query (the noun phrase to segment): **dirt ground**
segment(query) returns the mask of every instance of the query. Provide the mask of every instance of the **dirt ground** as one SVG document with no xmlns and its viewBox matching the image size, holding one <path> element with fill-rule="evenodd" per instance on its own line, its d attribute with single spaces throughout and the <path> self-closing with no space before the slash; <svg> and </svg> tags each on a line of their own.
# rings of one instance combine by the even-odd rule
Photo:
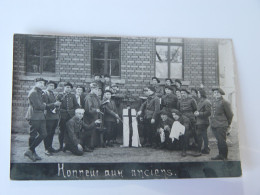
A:
<svg viewBox="0 0 260 195">
<path fill-rule="evenodd" d="M 36 150 L 38 155 L 42 157 L 42 160 L 36 162 L 43 163 L 62 163 L 60 162 L 69 163 L 99 163 L 106 162 L 110 163 L 115 162 L 183 162 L 206 161 L 211 161 L 210 158 L 216 156 L 218 152 L 216 141 L 214 137 L 210 131 L 209 134 L 209 146 L 211 150 L 209 154 L 196 157 L 189 155 L 190 151 L 186 152 L 189 154 L 185 157 L 182 157 L 180 151 L 173 151 L 148 148 L 124 148 L 119 145 L 114 145 L 114 147 L 104 148 L 97 148 L 91 153 L 84 153 L 83 156 L 74 156 L 71 152 L 67 151 L 66 153 L 62 152 L 57 153 L 52 156 L 46 156 L 44 153 L 44 147 L 43 142 L 38 146 Z M 28 158 L 24 157 L 24 153 L 28 147 L 28 142 L 29 134 L 13 134 L 11 138 L 11 162 L 20 163 L 32 163 Z M 229 149 L 228 160 L 239 160 L 239 150 L 237 133 L 237 129 L 232 129 L 231 134 L 227 137 L 228 149 Z M 55 135 L 54 140 L 53 147 L 58 149 L 58 137 L 59 136 Z"/>
</svg>

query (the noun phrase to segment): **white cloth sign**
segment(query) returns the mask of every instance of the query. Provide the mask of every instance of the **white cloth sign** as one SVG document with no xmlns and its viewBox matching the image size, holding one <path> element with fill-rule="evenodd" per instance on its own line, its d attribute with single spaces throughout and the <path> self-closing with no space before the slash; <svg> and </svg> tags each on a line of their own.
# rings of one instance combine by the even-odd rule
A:
<svg viewBox="0 0 260 195">
<path fill-rule="evenodd" d="M 185 131 L 185 126 L 184 126 L 178 121 L 174 121 L 174 123 L 173 123 L 169 137 L 170 138 L 171 138 L 173 142 L 175 138 L 176 139 L 179 140 L 179 136 L 182 135 L 184 135 Z"/>
</svg>

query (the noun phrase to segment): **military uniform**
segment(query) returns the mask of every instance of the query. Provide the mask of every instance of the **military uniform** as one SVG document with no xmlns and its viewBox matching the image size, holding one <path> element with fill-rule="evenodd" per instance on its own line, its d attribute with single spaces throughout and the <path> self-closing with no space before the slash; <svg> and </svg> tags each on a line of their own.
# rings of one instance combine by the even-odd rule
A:
<svg viewBox="0 0 260 195">
<path fill-rule="evenodd" d="M 72 152 L 73 154 L 78 155 L 83 155 L 83 151 L 78 150 L 78 149 L 77 145 L 80 144 L 83 146 L 84 142 L 82 134 L 86 131 L 87 131 L 94 128 L 95 126 L 95 122 L 89 125 L 86 124 L 81 120 L 75 116 L 74 115 L 66 124 L 66 128 L 65 135 L 64 139 L 65 145 L 64 151 L 68 150 Z"/>
<path fill-rule="evenodd" d="M 47 134 L 46 127 L 46 121 L 44 113 L 45 107 L 46 109 L 46 105 L 44 102 L 43 96 L 43 92 L 40 88 L 36 87 L 35 87 L 29 92 L 28 96 L 29 106 L 26 116 L 26 118 L 29 122 L 30 128 L 29 147 L 30 151 L 34 152 L 35 154 L 35 148 L 40 144 L 42 140 L 46 138 Z"/>
<path fill-rule="evenodd" d="M 156 124 L 158 124 L 158 122 L 157 122 L 160 109 L 160 101 L 156 94 L 152 94 L 154 95 L 149 96 L 145 102 L 141 105 L 140 111 L 142 111 L 144 120 L 144 141 L 143 145 L 147 145 L 148 146 L 152 144 L 153 142 L 155 145 L 156 139 Z M 151 124 L 151 119 L 155 119 L 155 123 L 153 124 Z"/>
<path fill-rule="evenodd" d="M 174 94 L 166 94 L 162 96 L 161 104 L 163 109 L 167 110 L 168 111 L 169 111 L 174 108 L 175 109 L 179 108 L 178 107 L 178 99 L 176 95 Z"/>
<path fill-rule="evenodd" d="M 213 100 L 212 105 L 212 113 L 210 119 L 210 124 L 213 132 L 217 140 L 219 155 L 220 159 L 227 159 L 228 151 L 228 149 L 226 141 L 226 137 L 227 129 L 231 124 L 233 116 L 233 112 L 232 112 L 230 104 L 224 99 L 221 97 Z"/>
<path fill-rule="evenodd" d="M 46 122 L 47 136 L 44 140 L 45 151 L 46 150 L 51 151 L 53 150 L 52 146 L 54 134 L 55 134 L 55 130 L 57 127 L 59 119 L 59 109 L 53 104 L 56 102 L 56 98 L 52 90 L 46 90 L 44 94 L 44 100 L 47 106 L 46 107 L 46 113 L 45 118 L 46 116 Z"/>
<path fill-rule="evenodd" d="M 61 102 L 60 109 L 60 121 L 59 126 L 60 130 L 59 137 L 60 149 L 63 148 L 64 133 L 65 133 L 66 126 L 66 122 L 70 119 L 75 115 L 75 109 L 79 108 L 79 107 L 75 94 L 69 93 L 65 93 L 58 95 L 57 99 Z"/>
<path fill-rule="evenodd" d="M 155 95 L 160 98 L 163 96 L 164 92 L 163 86 L 162 88 L 160 85 L 153 85 L 153 86 L 155 89 Z"/>
</svg>

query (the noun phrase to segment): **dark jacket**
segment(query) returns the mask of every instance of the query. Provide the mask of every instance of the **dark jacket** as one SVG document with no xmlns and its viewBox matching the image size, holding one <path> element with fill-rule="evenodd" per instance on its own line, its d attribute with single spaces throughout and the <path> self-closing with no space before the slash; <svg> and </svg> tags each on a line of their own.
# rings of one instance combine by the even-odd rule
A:
<svg viewBox="0 0 260 195">
<path fill-rule="evenodd" d="M 78 103 L 80 108 L 84 108 L 85 100 L 84 100 L 86 95 L 85 95 L 83 92 L 81 96 L 79 96 L 79 101 L 81 102 L 78 102 L 78 97 L 75 93 L 75 95 L 77 102 Z"/>
<path fill-rule="evenodd" d="M 162 86 L 158 85 L 153 85 L 154 88 L 155 86 L 155 95 L 160 98 L 163 96 L 164 92 L 164 90 Z"/>
<path fill-rule="evenodd" d="M 149 119 L 157 119 L 158 115 L 160 111 L 160 101 L 158 97 L 154 94 L 153 95 L 148 97 L 146 101 L 141 105 L 140 111 L 142 111 L 144 116 L 144 118 Z"/>
<path fill-rule="evenodd" d="M 46 120 L 58 120 L 59 118 L 59 108 L 54 105 L 55 101 L 56 103 L 56 98 L 53 92 L 53 91 L 46 90 L 44 93 L 44 101 L 46 104 L 46 116 L 45 114 Z M 52 111 L 56 110 L 55 111 L 55 112 Z"/>
<path fill-rule="evenodd" d="M 28 95 L 28 97 L 29 107 L 25 118 L 28 120 L 45 120 L 44 109 L 45 111 L 46 105 L 44 102 L 44 97 L 43 99 L 44 93 L 40 88 L 35 87 L 31 89 Z"/>
<path fill-rule="evenodd" d="M 97 119 L 98 119 L 98 113 L 95 111 L 98 109 L 100 109 L 101 103 L 101 102 L 97 95 L 95 94 L 89 93 L 91 94 L 86 95 L 85 100 L 84 107 L 85 111 L 84 116 L 84 122 L 88 124 L 92 123 L 93 122 Z"/>
<path fill-rule="evenodd" d="M 171 108 L 177 109 L 178 105 L 178 99 L 176 95 L 174 94 L 165 94 L 167 95 L 163 95 L 162 98 L 161 103 L 162 107 L 168 108 L 169 109 L 173 109 Z"/>
<path fill-rule="evenodd" d="M 198 113 L 199 111 L 199 116 L 197 116 L 197 120 L 196 124 L 198 125 L 205 124 L 209 124 L 209 117 L 211 114 L 211 104 L 209 100 L 205 98 L 200 98 L 198 102 L 197 109 Z"/>
<path fill-rule="evenodd" d="M 74 115 L 66 124 L 66 129 L 65 133 L 64 142 L 67 144 L 71 144 L 75 146 L 76 146 L 81 143 L 81 136 L 83 132 L 89 130 L 89 129 L 93 129 L 95 127 L 95 123 L 94 122 L 89 125 L 86 124 L 81 120 L 75 116 Z"/>
<path fill-rule="evenodd" d="M 233 116 L 233 113 L 231 109 L 231 105 L 226 100 L 221 97 L 222 98 L 215 99 L 213 100 L 212 105 L 212 113 L 210 118 L 211 126 L 211 127 L 215 128 L 220 127 L 227 127 L 231 124 Z"/>
<path fill-rule="evenodd" d="M 75 109 L 79 108 L 79 106 L 77 102 L 75 94 L 69 93 L 62 93 L 64 94 L 59 94 L 57 98 L 61 103 L 60 108 L 60 113 L 61 119 L 68 120 L 74 116 L 75 114 Z"/>
<path fill-rule="evenodd" d="M 187 117 L 192 120 L 195 120 L 194 112 L 197 110 L 197 105 L 196 101 L 192 98 L 190 97 L 188 97 L 184 99 L 183 98 L 180 100 L 179 109 L 181 113 Z"/>
<path fill-rule="evenodd" d="M 104 99 L 102 105 L 102 109 L 104 109 L 104 121 L 107 121 L 116 122 L 117 116 L 116 117 L 117 113 L 117 109 L 114 101 L 112 100 L 108 101 L 110 102 L 105 102 L 108 100 Z"/>
</svg>

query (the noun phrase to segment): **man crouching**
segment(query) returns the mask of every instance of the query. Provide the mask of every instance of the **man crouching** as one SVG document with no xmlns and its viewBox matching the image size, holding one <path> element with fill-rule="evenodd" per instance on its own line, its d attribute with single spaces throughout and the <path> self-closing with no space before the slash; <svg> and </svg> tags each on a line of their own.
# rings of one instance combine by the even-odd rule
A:
<svg viewBox="0 0 260 195">
<path fill-rule="evenodd" d="M 75 110 L 75 116 L 70 119 L 66 124 L 66 128 L 64 140 L 65 142 L 65 148 L 62 150 L 65 152 L 67 150 L 71 151 L 74 155 L 78 155 L 79 156 L 83 155 L 84 151 L 83 150 L 83 146 L 86 144 L 81 142 L 83 142 L 83 135 L 84 131 L 86 131 L 90 129 L 93 129 L 96 124 L 101 123 L 101 122 L 99 119 L 95 121 L 89 125 L 85 124 L 82 119 L 84 115 L 84 109 L 80 108 L 79 108 Z"/>
</svg>

